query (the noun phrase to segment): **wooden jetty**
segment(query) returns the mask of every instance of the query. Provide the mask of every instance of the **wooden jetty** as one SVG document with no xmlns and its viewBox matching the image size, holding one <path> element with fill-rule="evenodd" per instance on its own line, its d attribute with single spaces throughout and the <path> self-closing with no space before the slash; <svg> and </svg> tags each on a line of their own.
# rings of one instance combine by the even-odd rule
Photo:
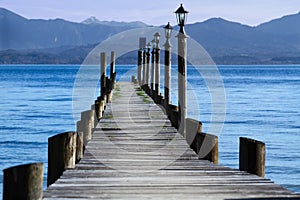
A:
<svg viewBox="0 0 300 200">
<path fill-rule="evenodd" d="M 4 171 L 4 185 L 3 200 L 9 200 L 22 199 L 26 200 L 109 199 L 194 199 L 217 200 L 248 199 L 300 199 L 300 195 L 286 189 L 265 178 L 265 143 L 247 138 L 240 138 L 240 170 L 218 165 L 218 137 L 211 134 L 202 133 L 202 123 L 187 117 L 186 93 L 187 39 L 183 28 L 187 13 L 181 5 L 176 12 L 180 31 L 178 35 L 178 107 L 170 104 L 171 58 L 171 50 L 170 37 L 172 28 L 169 23 L 165 28 L 166 32 L 164 78 L 164 98 L 160 92 L 160 63 L 159 32 L 155 33 L 153 42 L 152 55 L 150 60 L 150 43 L 146 47 L 146 38 L 140 38 L 140 48 L 138 52 L 138 69 L 137 80 L 133 76 L 132 83 L 120 82 L 115 86 L 116 75 L 115 70 L 115 53 L 111 51 L 110 78 L 106 77 L 106 52 L 101 52 L 101 88 L 100 95 L 90 109 L 81 113 L 81 120 L 77 122 L 77 130 L 59 134 L 50 138 L 48 142 L 48 173 L 47 188 L 43 193 L 43 163 L 36 163 L 9 168 Z M 205 155 L 201 152 L 202 146 L 209 150 Z M 151 67 L 151 82 L 150 79 L 150 65 Z"/>
<path fill-rule="evenodd" d="M 138 84 L 120 82 L 114 91 L 111 103 L 107 104 L 102 118 L 98 124 L 93 130 L 92 138 L 87 145 L 82 160 L 72 169 L 66 170 L 58 180 L 47 188 L 42 199 L 49 200 L 80 199 L 206 199 L 300 199 L 300 196 L 274 183 L 270 180 L 242 171 L 215 164 L 209 161 L 198 159 L 198 155 L 190 148 L 186 141 L 171 124 L 168 118 L 159 106 L 153 102 L 149 96 L 139 89 Z"/>
<path fill-rule="evenodd" d="M 101 88 L 100 95 L 90 109 L 81 113 L 81 120 L 77 122 L 77 130 L 58 134 L 48 139 L 48 160 L 47 189 L 42 192 L 43 180 L 43 163 L 36 163 L 4 169 L 4 181 L 3 200 L 10 200 L 21 199 L 28 200 L 109 199 L 188 199 L 226 200 L 237 199 L 300 199 L 300 195 L 286 189 L 265 178 L 265 143 L 247 138 L 240 138 L 239 170 L 218 165 L 218 136 L 202 132 L 202 123 L 196 120 L 186 118 L 186 99 L 179 100 L 178 107 L 170 104 L 170 50 L 165 60 L 165 98 L 159 93 L 160 84 L 159 73 L 160 69 L 159 60 L 159 48 L 152 54 L 152 71 L 151 78 L 156 81 L 149 85 L 150 69 L 149 49 L 142 48 L 144 52 L 138 51 L 138 80 L 133 77 L 131 82 L 121 82 L 115 84 L 116 77 L 115 68 L 115 53 L 111 51 L 110 78 L 106 77 L 106 54 L 101 52 Z M 183 86 L 178 89 L 179 96 L 186 98 L 186 79 L 185 68 L 177 75 L 182 78 L 179 84 Z M 203 156 L 202 147 L 208 151 Z"/>
</svg>

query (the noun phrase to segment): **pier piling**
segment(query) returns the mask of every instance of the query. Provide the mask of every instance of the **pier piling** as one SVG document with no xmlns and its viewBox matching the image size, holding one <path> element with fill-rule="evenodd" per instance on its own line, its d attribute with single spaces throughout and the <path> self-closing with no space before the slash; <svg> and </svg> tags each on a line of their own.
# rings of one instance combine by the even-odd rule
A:
<svg viewBox="0 0 300 200">
<path fill-rule="evenodd" d="M 141 76 L 142 72 L 142 51 L 141 48 L 138 52 L 138 82 L 141 87 L 142 84 L 142 80 Z"/>
<path fill-rule="evenodd" d="M 88 141 L 92 138 L 92 130 L 94 127 L 94 115 L 95 111 L 93 110 L 87 110 L 83 112 L 81 112 L 81 123 L 83 135 L 83 139 L 84 145 L 86 145 Z"/>
<path fill-rule="evenodd" d="M 76 164 L 79 163 L 79 162 L 83 156 L 84 151 L 83 136 L 83 132 L 77 132 L 76 145 L 76 160 L 75 162 Z"/>
<path fill-rule="evenodd" d="M 115 77 L 116 79 L 115 74 L 115 59 L 116 59 L 115 55 L 115 51 L 111 51 L 111 57 L 110 72 L 110 80 L 111 78 L 110 90 L 113 90 L 115 85 L 116 80 Z"/>
<path fill-rule="evenodd" d="M 47 186 L 49 186 L 55 182 L 62 174 L 64 170 L 73 168 L 75 167 L 76 159 L 76 151 L 77 133 L 75 132 L 66 132 L 50 137 L 48 140 L 48 173 Z"/>
<path fill-rule="evenodd" d="M 160 94 L 160 54 L 159 39 L 160 35 L 157 31 L 154 36 L 155 38 L 156 47 L 155 52 L 155 97 L 154 99 L 156 103 L 159 103 L 158 97 Z"/>
<path fill-rule="evenodd" d="M 169 112 L 170 97 L 171 85 L 171 46 L 170 39 L 172 27 L 171 28 L 170 23 L 168 23 L 168 25 L 164 27 L 166 31 L 166 41 L 164 45 L 165 49 L 164 56 L 164 94 L 164 106 L 167 113 Z"/>
<path fill-rule="evenodd" d="M 246 171 L 250 173 L 255 174 L 261 177 L 265 177 L 265 144 L 262 142 L 248 138 L 242 137 L 240 137 L 240 144 L 239 151 L 240 149 L 239 158 L 239 169 L 243 171 Z"/>
<path fill-rule="evenodd" d="M 32 164 L 21 165 L 5 169 L 4 172 L 3 198 L 3 200 L 15 200 L 19 199 L 26 200 L 38 200 L 42 199 L 43 195 L 43 163 L 34 163 Z"/>
<path fill-rule="evenodd" d="M 153 99 L 155 87 L 155 75 L 156 77 L 155 70 L 155 58 L 156 54 L 155 52 L 155 48 L 152 48 L 151 55 L 152 55 L 151 58 L 151 76 L 150 89 L 151 87 L 150 91 L 150 95 Z M 154 40 L 152 40 L 152 43 L 154 43 Z"/>
<path fill-rule="evenodd" d="M 103 52 L 101 54 L 101 65 L 100 69 L 101 67 L 100 71 L 101 73 L 100 77 L 101 83 L 101 87 L 100 87 L 101 89 L 100 93 L 102 98 L 104 99 L 104 96 L 106 96 L 106 54 L 107 53 Z"/>
</svg>

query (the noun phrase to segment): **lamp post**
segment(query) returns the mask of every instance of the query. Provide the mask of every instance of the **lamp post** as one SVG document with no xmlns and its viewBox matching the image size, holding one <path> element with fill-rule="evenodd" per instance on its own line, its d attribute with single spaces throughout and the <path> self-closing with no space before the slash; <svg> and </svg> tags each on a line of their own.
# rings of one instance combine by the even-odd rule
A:
<svg viewBox="0 0 300 200">
<path fill-rule="evenodd" d="M 186 92 L 186 69 L 187 63 L 186 59 L 187 53 L 187 37 L 184 30 L 184 26 L 186 22 L 187 18 L 188 11 L 185 10 L 181 4 L 179 8 L 175 11 L 177 22 L 180 28 L 180 30 L 177 36 L 178 40 L 178 99 L 179 113 L 178 117 L 179 131 L 183 136 L 186 136 L 186 126 L 185 122 L 187 114 Z"/>
<path fill-rule="evenodd" d="M 152 53 L 151 51 L 152 56 L 151 63 L 151 95 L 153 98 L 154 91 L 155 75 L 155 46 L 156 44 L 154 39 L 151 41 L 152 45 Z"/>
<path fill-rule="evenodd" d="M 171 81 L 170 76 L 171 78 L 171 45 L 170 40 L 172 31 L 172 27 L 168 21 L 168 24 L 164 27 L 165 31 L 165 33 L 166 41 L 164 45 L 165 49 L 165 57 L 164 62 L 165 60 L 164 67 L 164 72 L 165 76 L 164 83 L 164 96 L 165 98 L 164 105 L 167 113 L 169 113 L 170 95 Z"/>
<path fill-rule="evenodd" d="M 160 50 L 159 43 L 160 35 L 157 31 L 154 36 L 156 45 L 154 46 L 156 47 L 155 54 L 155 96 L 156 94 L 155 98 L 155 101 L 157 101 L 158 96 L 160 93 Z"/>
</svg>

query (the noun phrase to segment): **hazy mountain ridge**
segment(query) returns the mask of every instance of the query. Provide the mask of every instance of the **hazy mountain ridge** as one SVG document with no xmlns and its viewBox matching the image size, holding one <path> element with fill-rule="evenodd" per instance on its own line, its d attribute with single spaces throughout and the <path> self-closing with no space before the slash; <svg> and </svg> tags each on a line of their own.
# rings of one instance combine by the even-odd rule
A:
<svg viewBox="0 0 300 200">
<path fill-rule="evenodd" d="M 0 7 L 0 28 L 1 32 L 0 43 L 0 50 L 15 49 L 31 49 L 48 48 L 71 45 L 72 46 L 76 46 L 99 43 L 111 35 L 133 28 L 135 27 L 131 22 L 130 26 L 122 25 L 124 26 L 119 25 L 119 26 L 100 23 L 95 24 L 87 24 L 71 22 L 61 19 L 48 20 L 32 19 L 27 19 Z"/>
<path fill-rule="evenodd" d="M 24 62 L 28 53 L 30 55 L 28 62 L 36 63 L 33 54 L 38 58 L 47 57 L 47 53 L 51 54 L 54 58 L 56 56 L 60 59 L 55 59 L 55 63 L 76 62 L 80 63 L 92 48 L 97 44 L 112 35 L 129 29 L 136 28 L 146 27 L 149 26 L 141 22 L 127 22 L 101 21 L 94 17 L 91 17 L 81 23 L 70 22 L 62 19 L 47 20 L 31 19 L 27 19 L 0 7 L 0 28 L 1 32 L 0 39 L 0 63 Z M 267 22 L 255 27 L 249 26 L 219 18 L 214 18 L 201 22 L 186 25 L 186 31 L 189 36 L 201 44 L 210 54 L 217 63 L 224 64 L 240 64 L 279 63 L 300 63 L 300 12 Z M 17 53 L 22 58 L 21 60 L 16 57 Z M 50 58 L 47 62 L 54 63 Z M 15 51 L 6 51 L 9 49 L 15 49 Z M 44 61 L 48 59 L 39 59 Z"/>
</svg>

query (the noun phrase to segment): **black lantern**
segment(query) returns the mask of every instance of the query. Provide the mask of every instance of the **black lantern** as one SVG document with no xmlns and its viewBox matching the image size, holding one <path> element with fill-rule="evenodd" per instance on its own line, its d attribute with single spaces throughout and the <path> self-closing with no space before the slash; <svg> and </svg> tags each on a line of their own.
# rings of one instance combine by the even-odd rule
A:
<svg viewBox="0 0 300 200">
<path fill-rule="evenodd" d="M 165 37 L 168 38 L 166 39 L 171 38 L 172 28 L 172 27 L 168 21 L 168 24 L 164 27 L 165 31 Z"/>
<path fill-rule="evenodd" d="M 180 27 L 180 32 L 183 33 L 184 33 L 183 27 L 185 24 L 187 20 L 188 11 L 187 11 L 183 8 L 182 3 L 179 8 L 174 12 L 176 14 L 177 22 Z"/>
<path fill-rule="evenodd" d="M 159 43 L 160 35 L 157 31 L 154 36 L 154 39 L 156 44 L 156 48 L 159 48 Z"/>
</svg>

